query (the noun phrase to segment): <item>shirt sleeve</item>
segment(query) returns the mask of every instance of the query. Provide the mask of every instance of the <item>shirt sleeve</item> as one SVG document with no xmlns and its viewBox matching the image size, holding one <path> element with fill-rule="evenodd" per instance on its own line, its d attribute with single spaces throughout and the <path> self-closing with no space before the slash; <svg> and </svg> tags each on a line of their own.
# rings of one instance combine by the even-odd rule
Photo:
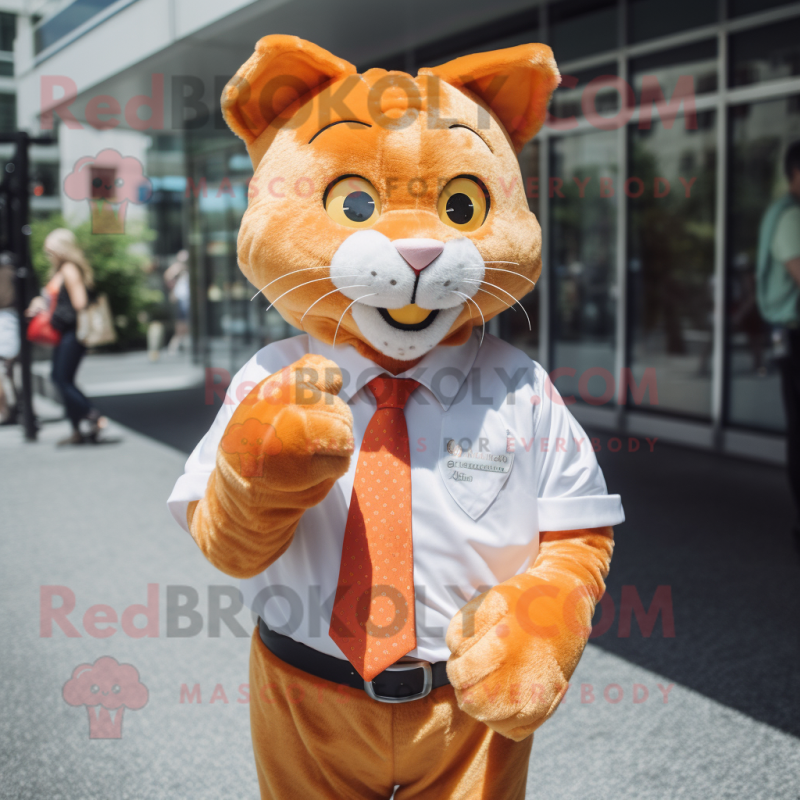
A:
<svg viewBox="0 0 800 800">
<path fill-rule="evenodd" d="M 775 230 L 771 247 L 772 254 L 775 259 L 783 263 L 800 256 L 800 207 L 792 206 L 782 214 Z"/>
<path fill-rule="evenodd" d="M 538 510 L 540 531 L 557 531 L 612 526 L 622 523 L 625 518 L 619 494 L 608 495 L 604 475 L 597 462 L 590 439 L 568 409 L 563 399 L 540 367 L 537 371 L 538 420 L 536 424 L 536 448 L 542 459 L 538 473 Z"/>
<path fill-rule="evenodd" d="M 211 427 L 195 448 L 187 460 L 184 472 L 178 479 L 167 502 L 168 509 L 178 524 L 188 532 L 187 511 L 189 503 L 203 498 L 208 481 L 215 464 L 218 445 L 238 403 L 232 390 L 241 383 L 238 375 L 233 380 L 226 394 L 225 399 Z"/>
</svg>

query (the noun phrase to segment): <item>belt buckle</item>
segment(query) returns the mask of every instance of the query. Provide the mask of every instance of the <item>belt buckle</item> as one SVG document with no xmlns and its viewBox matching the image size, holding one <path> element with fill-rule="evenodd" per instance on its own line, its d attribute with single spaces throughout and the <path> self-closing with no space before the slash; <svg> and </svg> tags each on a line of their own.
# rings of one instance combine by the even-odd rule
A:
<svg viewBox="0 0 800 800">
<path fill-rule="evenodd" d="M 428 695 L 432 691 L 433 683 L 433 676 L 431 664 L 427 661 L 397 663 L 386 668 L 383 672 L 393 671 L 397 672 L 404 671 L 408 671 L 421 668 L 423 672 L 424 681 L 422 690 L 418 693 L 410 696 L 397 698 L 378 695 L 372 685 L 372 681 L 364 681 L 364 689 L 368 696 L 377 701 L 385 703 L 405 703 L 420 699 Z"/>
</svg>

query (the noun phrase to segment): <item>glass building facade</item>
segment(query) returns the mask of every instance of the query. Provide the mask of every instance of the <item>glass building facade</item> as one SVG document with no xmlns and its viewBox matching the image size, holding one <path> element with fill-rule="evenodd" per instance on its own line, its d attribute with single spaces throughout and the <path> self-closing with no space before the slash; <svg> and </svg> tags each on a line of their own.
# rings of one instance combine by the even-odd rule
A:
<svg viewBox="0 0 800 800">
<path fill-rule="evenodd" d="M 493 324 L 492 329 L 550 369 L 561 394 L 576 396 L 575 413 L 584 423 L 756 456 L 777 453 L 785 424 L 770 329 L 757 313 L 754 276 L 759 222 L 766 208 L 787 190 L 782 158 L 788 144 L 800 138 L 800 3 L 760 0 L 566 0 L 537 6 L 485 26 L 357 66 L 414 70 L 468 53 L 540 40 L 552 46 L 563 77 L 544 128 L 519 156 L 529 204 L 543 225 L 544 269 L 537 289 L 521 301 L 528 316 L 509 309 Z M 236 240 L 251 171 L 245 148 L 220 125 L 184 133 L 178 152 L 183 180 L 175 180 L 167 153 L 177 145 L 167 137 L 155 137 L 148 168 L 157 190 L 150 209 L 158 246 L 165 255 L 187 245 L 192 255 L 195 356 L 209 366 L 237 369 L 262 344 L 295 333 L 245 280 L 236 266 Z"/>
</svg>

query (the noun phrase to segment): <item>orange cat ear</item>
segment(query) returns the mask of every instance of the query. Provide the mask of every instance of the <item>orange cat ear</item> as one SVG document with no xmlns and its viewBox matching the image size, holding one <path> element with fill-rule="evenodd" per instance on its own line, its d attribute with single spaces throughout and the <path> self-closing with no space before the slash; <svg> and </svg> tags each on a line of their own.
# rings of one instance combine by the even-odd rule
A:
<svg viewBox="0 0 800 800">
<path fill-rule="evenodd" d="M 549 100 L 560 81 L 560 75 L 550 48 L 542 44 L 528 44 L 510 48 L 464 56 L 433 68 L 419 70 L 420 74 L 434 75 L 455 87 L 469 90 L 483 100 L 499 119 L 508 133 L 517 152 L 538 132 L 544 121 Z"/>
<path fill-rule="evenodd" d="M 221 99 L 222 113 L 228 125 L 248 145 L 252 144 L 277 116 L 297 99 L 324 83 L 357 72 L 354 66 L 311 43 L 294 36 L 282 35 L 269 35 L 259 40 L 253 54 L 224 88 Z"/>
</svg>

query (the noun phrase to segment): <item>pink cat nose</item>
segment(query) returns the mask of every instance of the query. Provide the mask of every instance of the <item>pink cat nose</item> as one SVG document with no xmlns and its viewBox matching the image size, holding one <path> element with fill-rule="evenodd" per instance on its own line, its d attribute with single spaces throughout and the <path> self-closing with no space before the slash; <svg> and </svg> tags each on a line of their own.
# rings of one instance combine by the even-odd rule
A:
<svg viewBox="0 0 800 800">
<path fill-rule="evenodd" d="M 394 239 L 393 244 L 405 261 L 418 273 L 432 263 L 442 252 L 444 248 L 444 243 L 438 240 L 423 238 Z"/>
</svg>

